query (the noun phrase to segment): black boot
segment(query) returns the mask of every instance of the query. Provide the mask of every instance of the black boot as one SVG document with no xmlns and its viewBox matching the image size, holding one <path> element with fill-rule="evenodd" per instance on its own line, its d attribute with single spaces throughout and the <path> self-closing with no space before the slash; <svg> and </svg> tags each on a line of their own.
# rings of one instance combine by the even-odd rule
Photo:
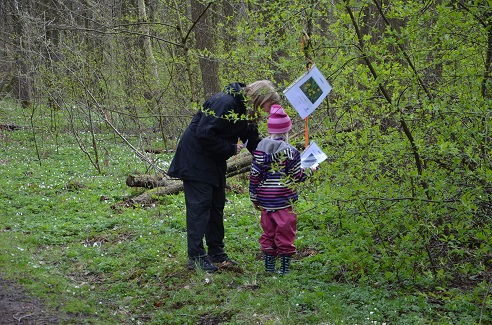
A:
<svg viewBox="0 0 492 325">
<path fill-rule="evenodd" d="M 190 258 L 189 259 L 187 267 L 189 270 L 193 270 L 200 269 L 206 272 L 211 273 L 218 271 L 218 267 L 211 263 L 211 262 L 209 257 L 205 255 L 205 256 L 192 257 Z"/>
<path fill-rule="evenodd" d="M 290 268 L 291 256 L 283 255 L 281 255 L 280 258 L 281 264 L 279 272 L 279 275 L 285 275 L 289 273 L 290 272 Z"/>
<path fill-rule="evenodd" d="M 265 268 L 265 272 L 270 273 L 274 273 L 276 270 L 276 256 L 267 254 L 264 254 L 264 260 Z"/>
<path fill-rule="evenodd" d="M 222 253 L 224 254 L 214 255 L 210 255 L 210 259 L 212 263 L 221 264 L 225 266 L 234 266 L 238 265 L 238 262 L 235 261 L 230 259 L 226 253 Z"/>
</svg>

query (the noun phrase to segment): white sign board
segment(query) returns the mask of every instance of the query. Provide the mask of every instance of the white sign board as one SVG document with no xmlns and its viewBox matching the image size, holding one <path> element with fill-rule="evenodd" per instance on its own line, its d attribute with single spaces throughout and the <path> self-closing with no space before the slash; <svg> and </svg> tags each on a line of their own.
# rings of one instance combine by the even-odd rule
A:
<svg viewBox="0 0 492 325">
<path fill-rule="evenodd" d="M 312 113 L 320 104 L 327 95 L 328 95 L 332 88 L 330 85 L 316 66 L 312 66 L 310 70 L 307 71 L 285 90 L 284 93 L 291 104 L 299 114 L 302 119 L 304 119 Z"/>
</svg>

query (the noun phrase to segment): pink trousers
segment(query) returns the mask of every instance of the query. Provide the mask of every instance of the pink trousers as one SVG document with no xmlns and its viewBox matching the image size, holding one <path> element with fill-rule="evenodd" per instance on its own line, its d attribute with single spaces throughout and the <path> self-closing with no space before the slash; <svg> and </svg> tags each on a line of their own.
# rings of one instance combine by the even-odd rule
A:
<svg viewBox="0 0 492 325">
<path fill-rule="evenodd" d="M 262 209 L 261 216 L 261 224 L 263 231 L 263 233 L 260 238 L 261 251 L 269 255 L 284 255 L 291 256 L 296 253 L 296 248 L 293 244 L 296 236 L 296 231 L 297 217 L 290 207 L 285 209 L 273 211 Z"/>
</svg>

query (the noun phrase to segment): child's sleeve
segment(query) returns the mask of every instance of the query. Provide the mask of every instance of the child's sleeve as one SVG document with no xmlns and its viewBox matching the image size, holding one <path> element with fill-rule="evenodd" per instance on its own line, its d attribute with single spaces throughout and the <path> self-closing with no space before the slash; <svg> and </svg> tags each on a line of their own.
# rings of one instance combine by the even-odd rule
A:
<svg viewBox="0 0 492 325">
<path fill-rule="evenodd" d="M 249 189 L 250 199 L 253 203 L 257 204 L 257 189 L 262 180 L 262 174 L 258 166 L 253 159 L 251 167 L 250 176 Z"/>
<path fill-rule="evenodd" d="M 303 168 L 301 166 L 301 162 L 300 153 L 296 149 L 292 149 L 292 157 L 293 158 L 288 161 L 287 166 L 288 175 L 297 182 L 304 182 L 307 177 L 306 173 L 305 173 Z"/>
</svg>

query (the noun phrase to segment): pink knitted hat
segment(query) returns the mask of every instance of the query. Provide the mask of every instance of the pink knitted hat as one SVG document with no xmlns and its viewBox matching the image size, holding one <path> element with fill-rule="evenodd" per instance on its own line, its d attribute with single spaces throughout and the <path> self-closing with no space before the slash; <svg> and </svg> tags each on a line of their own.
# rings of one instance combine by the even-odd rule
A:
<svg viewBox="0 0 492 325">
<path fill-rule="evenodd" d="M 270 114 L 268 121 L 268 134 L 281 134 L 286 133 L 292 129 L 292 123 L 290 118 L 281 106 L 277 104 L 271 105 Z"/>
</svg>

